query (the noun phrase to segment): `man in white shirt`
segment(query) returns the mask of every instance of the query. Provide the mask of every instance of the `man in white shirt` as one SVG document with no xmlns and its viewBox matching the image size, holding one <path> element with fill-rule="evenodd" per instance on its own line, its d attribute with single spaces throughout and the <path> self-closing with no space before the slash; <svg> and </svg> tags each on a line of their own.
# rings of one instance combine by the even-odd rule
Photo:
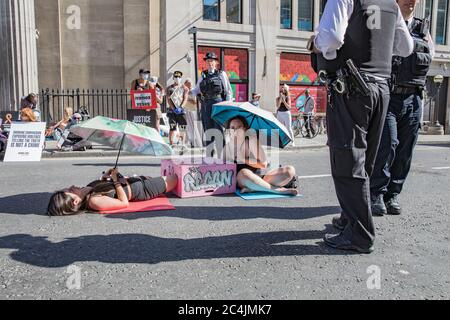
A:
<svg viewBox="0 0 450 320">
<path fill-rule="evenodd" d="M 326 235 L 324 239 L 327 245 L 335 249 L 356 251 L 360 253 L 370 253 L 374 251 L 375 229 L 370 208 L 370 181 L 380 141 L 388 107 L 390 95 L 388 81 L 391 77 L 392 67 L 391 61 L 394 54 L 405 57 L 411 55 L 413 48 L 413 42 L 395 0 L 328 0 L 316 37 L 311 39 L 308 48 L 317 54 L 317 66 L 326 79 L 331 97 L 327 112 L 328 144 L 330 148 L 331 165 L 337 196 L 343 212 L 339 222 L 345 221 L 342 232 L 337 235 Z"/>
</svg>

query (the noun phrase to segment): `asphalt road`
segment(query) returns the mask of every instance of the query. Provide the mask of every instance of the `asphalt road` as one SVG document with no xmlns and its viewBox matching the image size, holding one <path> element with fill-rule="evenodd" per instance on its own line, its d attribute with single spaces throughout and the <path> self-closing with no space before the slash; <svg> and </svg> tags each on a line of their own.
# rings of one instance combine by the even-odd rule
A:
<svg viewBox="0 0 450 320">
<path fill-rule="evenodd" d="M 83 185 L 99 177 L 100 173 L 112 165 L 113 159 L 77 159 L 51 160 L 30 164 L 0 164 L 0 299 L 379 299 L 450 299 L 449 253 L 450 147 L 420 146 L 417 151 L 411 175 L 401 199 L 405 213 L 398 217 L 376 218 L 377 234 L 376 251 L 371 255 L 350 254 L 325 247 L 321 242 L 325 232 L 335 232 L 330 225 L 331 219 L 339 210 L 329 170 L 327 150 L 282 153 L 282 163 L 294 165 L 302 177 L 303 198 L 249 202 L 230 196 L 188 200 L 172 199 L 177 211 L 112 216 L 88 215 L 63 218 L 50 218 L 44 215 L 50 192 L 72 185 Z M 127 158 L 122 161 L 122 171 L 127 174 L 159 175 L 159 161 L 145 158 Z"/>
</svg>

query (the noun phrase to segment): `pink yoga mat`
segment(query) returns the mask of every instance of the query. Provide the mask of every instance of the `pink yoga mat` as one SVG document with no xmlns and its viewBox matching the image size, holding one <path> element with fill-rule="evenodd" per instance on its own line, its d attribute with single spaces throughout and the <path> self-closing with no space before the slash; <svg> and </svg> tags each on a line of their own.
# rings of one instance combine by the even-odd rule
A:
<svg viewBox="0 0 450 320">
<path fill-rule="evenodd" d="M 175 210 L 175 207 L 172 205 L 167 197 L 163 196 L 149 201 L 141 202 L 134 202 L 130 203 L 129 207 L 125 209 L 105 212 L 100 212 L 100 214 L 105 215 L 119 214 L 132 213 L 145 212 L 158 211 L 162 211 Z"/>
</svg>

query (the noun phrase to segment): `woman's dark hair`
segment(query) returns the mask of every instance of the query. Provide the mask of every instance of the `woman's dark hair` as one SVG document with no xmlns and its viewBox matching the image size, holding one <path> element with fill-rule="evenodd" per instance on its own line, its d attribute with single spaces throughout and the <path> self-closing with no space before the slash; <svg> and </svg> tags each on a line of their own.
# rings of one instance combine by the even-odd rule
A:
<svg viewBox="0 0 450 320">
<path fill-rule="evenodd" d="M 251 129 L 250 128 L 250 127 L 247 121 L 244 117 L 240 116 L 237 116 L 233 118 L 228 121 L 226 128 L 230 130 L 231 122 L 235 120 L 239 120 L 243 123 L 245 130 Z"/>
<path fill-rule="evenodd" d="M 48 205 L 47 214 L 50 216 L 71 216 L 80 214 L 84 212 L 83 208 L 86 204 L 87 200 L 83 199 L 82 203 L 76 206 L 75 207 L 73 203 L 74 199 L 63 191 L 59 191 L 54 193 L 51 198 Z"/>
<path fill-rule="evenodd" d="M 89 210 L 88 205 L 88 201 L 90 196 L 97 195 L 106 195 L 115 190 L 114 183 L 107 181 L 94 181 L 87 186 L 93 188 L 91 192 L 75 207 L 73 204 L 74 199 L 63 191 L 58 191 L 54 193 L 50 199 L 47 211 L 48 216 L 69 216 L 78 215 L 86 212 Z"/>
</svg>

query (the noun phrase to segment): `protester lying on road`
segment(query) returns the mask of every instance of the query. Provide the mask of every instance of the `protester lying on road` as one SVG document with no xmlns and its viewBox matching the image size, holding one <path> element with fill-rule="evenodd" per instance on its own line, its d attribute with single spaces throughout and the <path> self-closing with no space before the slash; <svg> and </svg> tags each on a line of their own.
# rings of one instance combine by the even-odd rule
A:
<svg viewBox="0 0 450 320">
<path fill-rule="evenodd" d="M 240 193 L 263 192 L 267 192 L 286 195 L 298 195 L 297 185 L 297 179 L 295 169 L 291 166 L 282 167 L 277 169 L 270 170 L 266 154 L 261 145 L 256 135 L 249 134 L 249 126 L 244 117 L 237 117 L 229 121 L 227 128 L 230 134 L 230 141 L 225 145 L 222 157 L 224 161 L 234 161 L 237 165 L 237 180 L 238 186 L 242 189 Z M 263 174 L 263 170 L 268 172 Z"/>
<path fill-rule="evenodd" d="M 49 216 L 67 216 L 76 215 L 87 212 L 98 212 L 127 209 L 130 202 L 141 202 L 151 200 L 171 191 L 176 188 L 178 180 L 176 176 L 152 178 L 143 176 L 138 177 L 126 178 L 121 175 L 117 169 L 111 169 L 99 180 L 91 183 L 86 187 L 82 188 L 73 186 L 69 188 L 57 192 L 51 197 L 47 211 Z"/>
</svg>

